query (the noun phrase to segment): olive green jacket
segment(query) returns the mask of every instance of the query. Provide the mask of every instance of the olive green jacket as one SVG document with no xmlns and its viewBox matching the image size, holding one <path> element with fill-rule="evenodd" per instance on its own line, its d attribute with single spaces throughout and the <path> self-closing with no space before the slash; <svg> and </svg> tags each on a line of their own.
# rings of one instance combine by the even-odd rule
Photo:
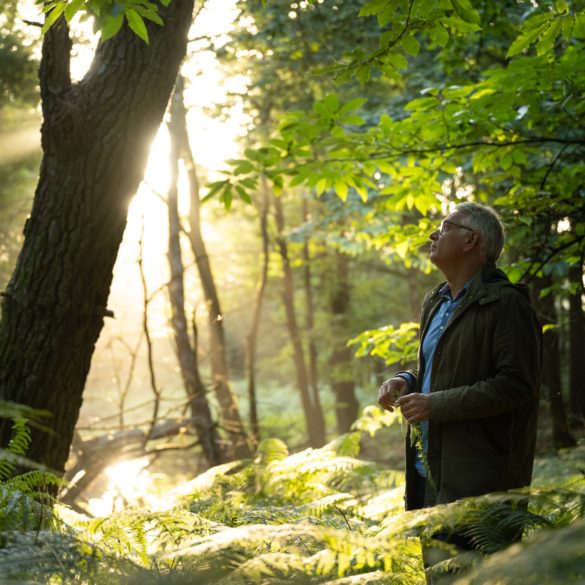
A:
<svg viewBox="0 0 585 585">
<path fill-rule="evenodd" d="M 489 264 L 473 279 L 463 300 L 454 313 L 439 341 L 435 351 L 429 400 L 431 413 L 427 457 L 431 480 L 426 483 L 435 487 L 431 496 L 427 487 L 427 504 L 451 502 L 460 498 L 530 485 L 534 456 L 542 354 L 541 330 L 530 302 L 526 285 L 512 285 L 503 272 Z M 421 340 L 424 336 L 434 313 L 440 304 L 439 285 L 425 296 L 421 319 Z M 414 508 L 414 449 L 408 443 L 406 503 L 407 510 Z M 414 391 L 420 392 L 424 365 L 420 349 L 418 374 Z"/>
</svg>

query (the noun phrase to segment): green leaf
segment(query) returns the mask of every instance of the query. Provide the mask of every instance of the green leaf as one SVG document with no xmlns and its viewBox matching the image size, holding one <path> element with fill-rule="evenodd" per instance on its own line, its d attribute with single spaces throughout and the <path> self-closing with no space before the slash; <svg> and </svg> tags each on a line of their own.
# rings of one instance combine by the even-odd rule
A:
<svg viewBox="0 0 585 585">
<path fill-rule="evenodd" d="M 339 101 L 337 95 L 333 94 L 328 94 L 322 101 L 326 111 L 332 113 L 337 111 L 339 107 Z"/>
<path fill-rule="evenodd" d="M 398 243 L 395 248 L 398 255 L 401 259 L 405 258 L 408 252 L 409 246 L 408 240 L 405 240 L 405 241 Z"/>
<path fill-rule="evenodd" d="M 557 38 L 561 30 L 561 23 L 559 19 L 553 21 L 546 32 L 542 36 L 537 45 L 537 55 L 540 56 L 548 52 L 552 49 Z"/>
<path fill-rule="evenodd" d="M 473 7 L 470 0 L 451 0 L 454 9 L 458 16 L 463 20 L 469 23 L 473 23 L 479 26 L 480 20 L 480 15 Z"/>
<path fill-rule="evenodd" d="M 60 18 L 64 11 L 66 6 L 65 4 L 57 4 L 47 15 L 44 23 L 42 28 L 42 32 L 46 33 L 49 28 Z"/>
<path fill-rule="evenodd" d="M 346 183 L 340 180 L 336 181 L 335 180 L 334 187 L 337 194 L 341 200 L 346 201 L 348 196 L 348 187 Z"/>
<path fill-rule="evenodd" d="M 365 124 L 365 123 L 364 119 L 357 115 L 349 115 L 343 119 L 344 124 L 345 123 L 359 126 Z"/>
<path fill-rule="evenodd" d="M 453 29 L 463 33 L 468 33 L 475 32 L 481 30 L 481 28 L 478 24 L 466 21 L 456 16 L 449 16 L 447 17 L 442 17 L 440 20 L 441 23 Z"/>
<path fill-rule="evenodd" d="M 392 2 L 392 0 L 371 0 L 360 9 L 358 16 L 369 16 L 374 15 L 383 10 L 386 6 Z"/>
<path fill-rule="evenodd" d="M 84 0 L 72 0 L 71 3 L 66 6 L 65 11 L 65 17 L 68 23 L 73 17 L 80 9 L 83 4 Z"/>
<path fill-rule="evenodd" d="M 446 46 L 449 40 L 449 35 L 447 31 L 442 24 L 438 23 L 431 29 L 430 28 L 429 35 L 433 42 L 440 46 Z"/>
<path fill-rule="evenodd" d="M 378 26 L 381 28 L 385 27 L 388 23 L 392 21 L 392 19 L 396 17 L 396 13 L 394 7 L 390 6 L 382 10 L 377 15 Z"/>
<path fill-rule="evenodd" d="M 104 42 L 116 35 L 119 31 L 123 23 L 124 19 L 123 13 L 120 13 L 115 16 L 108 16 L 105 20 L 101 35 L 100 42 Z"/>
<path fill-rule="evenodd" d="M 585 38 L 585 13 L 579 13 L 574 16 L 574 22 L 573 35 L 577 38 Z"/>
<path fill-rule="evenodd" d="M 237 191 L 241 199 L 247 203 L 250 204 L 252 203 L 252 200 L 250 196 L 247 192 L 241 185 L 237 185 L 236 187 L 236 191 Z"/>
<path fill-rule="evenodd" d="M 233 172 L 234 175 L 238 175 L 245 174 L 249 173 L 253 171 L 255 167 L 250 161 L 245 160 L 243 161 L 238 161 L 238 164 L 234 167 Z"/>
<path fill-rule="evenodd" d="M 126 10 L 125 15 L 129 25 L 130 29 L 141 39 L 148 44 L 149 42 L 148 33 L 143 19 L 135 10 L 130 8 L 131 9 Z"/>
<path fill-rule="evenodd" d="M 317 181 L 316 185 L 316 189 L 317 195 L 321 195 L 330 185 L 330 180 L 326 178 L 322 178 Z"/>
<path fill-rule="evenodd" d="M 563 16 L 561 19 L 562 35 L 565 41 L 569 42 L 572 38 L 575 21 L 574 17 L 569 15 L 570 16 Z"/>
<path fill-rule="evenodd" d="M 405 35 L 401 40 L 401 44 L 405 52 L 410 55 L 414 57 L 419 53 L 420 48 L 420 44 L 418 40 L 413 36 L 409 35 Z"/>
<path fill-rule="evenodd" d="M 342 106 L 339 110 L 339 114 L 345 114 L 358 108 L 362 106 L 367 100 L 363 98 L 356 98 L 351 100 Z"/>
<path fill-rule="evenodd" d="M 385 56 L 385 60 L 398 69 L 406 69 L 408 66 L 408 62 L 406 58 L 401 54 L 396 52 L 392 52 Z"/>
<path fill-rule="evenodd" d="M 371 73 L 371 69 L 369 65 L 362 65 L 357 69 L 356 73 L 356 77 L 358 80 L 362 85 L 368 82 L 370 78 Z"/>
</svg>

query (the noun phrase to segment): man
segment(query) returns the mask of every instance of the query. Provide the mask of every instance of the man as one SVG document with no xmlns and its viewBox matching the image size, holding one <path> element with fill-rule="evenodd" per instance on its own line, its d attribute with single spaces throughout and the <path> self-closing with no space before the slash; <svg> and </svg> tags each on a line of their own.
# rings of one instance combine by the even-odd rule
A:
<svg viewBox="0 0 585 585">
<path fill-rule="evenodd" d="M 466 497 L 530 485 L 535 445 L 541 362 L 541 333 L 525 286 L 512 284 L 503 272 L 495 266 L 504 245 L 504 230 L 496 211 L 477 203 L 461 203 L 431 235 L 430 259 L 448 279 L 427 294 L 423 302 L 420 331 L 421 335 L 417 372 L 400 372 L 382 385 L 379 391 L 379 404 L 389 411 L 398 405 L 407 423 L 420 423 L 425 457 L 419 457 L 408 441 L 406 457 L 406 509 L 416 509 L 451 502 Z M 473 548 L 473 544 L 462 534 L 444 538 L 464 549 Z"/>
</svg>

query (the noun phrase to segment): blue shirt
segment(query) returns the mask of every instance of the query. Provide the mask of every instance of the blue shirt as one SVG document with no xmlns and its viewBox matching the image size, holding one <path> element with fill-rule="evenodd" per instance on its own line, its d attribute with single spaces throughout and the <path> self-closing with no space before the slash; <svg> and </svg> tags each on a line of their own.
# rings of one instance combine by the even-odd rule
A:
<svg viewBox="0 0 585 585">
<path fill-rule="evenodd" d="M 454 300 L 447 283 L 438 291 L 442 301 L 432 318 L 423 339 L 421 348 L 422 358 L 424 363 L 422 385 L 422 393 L 428 395 L 430 390 L 434 355 L 440 339 L 455 310 L 461 303 L 472 279 L 470 279 Z M 423 442 L 423 449 L 425 453 L 428 451 L 428 435 L 429 421 L 421 421 L 420 425 Z M 423 477 L 427 478 L 427 472 L 419 456 L 414 463 L 418 473 Z M 414 384 L 414 377 L 409 373 L 404 372 L 397 375 L 406 379 L 409 383 Z"/>
</svg>

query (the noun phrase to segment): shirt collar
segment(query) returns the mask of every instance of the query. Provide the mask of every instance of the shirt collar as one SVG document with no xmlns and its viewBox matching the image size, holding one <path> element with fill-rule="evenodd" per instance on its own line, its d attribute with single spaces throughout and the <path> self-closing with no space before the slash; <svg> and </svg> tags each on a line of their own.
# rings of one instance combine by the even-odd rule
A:
<svg viewBox="0 0 585 585">
<path fill-rule="evenodd" d="M 447 282 L 443 284 L 443 286 L 439 289 L 438 293 L 443 299 L 452 300 L 456 300 L 462 298 L 466 293 L 477 274 L 469 279 L 465 284 L 460 292 L 456 298 L 457 299 L 452 299 L 451 292 Z"/>
</svg>

